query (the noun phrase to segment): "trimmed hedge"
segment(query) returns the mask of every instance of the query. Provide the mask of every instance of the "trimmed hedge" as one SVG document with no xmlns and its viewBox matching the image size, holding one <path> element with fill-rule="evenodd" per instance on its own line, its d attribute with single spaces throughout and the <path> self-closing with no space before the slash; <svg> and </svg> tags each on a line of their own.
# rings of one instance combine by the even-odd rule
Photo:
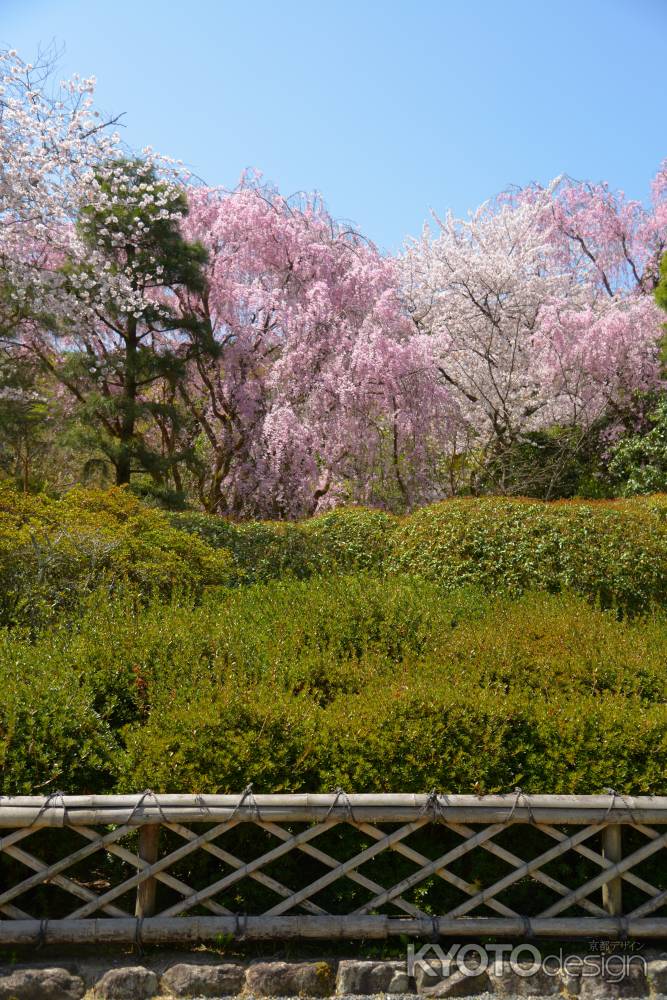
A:
<svg viewBox="0 0 667 1000">
<path fill-rule="evenodd" d="M 3 791 L 26 791 L 59 784 L 73 791 L 144 787 L 233 790 L 253 779 L 260 788 L 427 788 L 437 784 L 448 791 L 509 789 L 518 783 L 533 790 L 592 791 L 608 785 L 629 791 L 664 790 L 667 632 L 666 606 L 667 502 L 663 497 L 608 503 L 472 500 L 444 502 L 401 519 L 365 509 L 339 510 L 300 524 L 235 524 L 194 514 L 172 516 L 143 506 L 125 490 L 76 490 L 59 500 L 2 489 L 0 493 L 0 624 L 12 626 L 0 632 L 0 755 Z"/>
<path fill-rule="evenodd" d="M 233 582 L 237 584 L 253 583 L 288 576 L 303 580 L 314 575 L 357 570 L 382 571 L 397 524 L 396 518 L 381 511 L 351 507 L 338 509 L 303 522 L 233 522 L 199 513 L 178 513 L 171 516 L 171 523 L 181 530 L 195 535 L 212 547 L 228 549 L 233 561 Z"/>
<path fill-rule="evenodd" d="M 0 728 L 1 790 L 5 793 L 57 787 L 69 791 L 155 790 L 236 791 L 252 780 L 257 791 L 328 790 L 339 784 L 351 790 L 509 791 L 519 784 L 527 791 L 592 792 L 611 786 L 622 792 L 667 793 L 667 675 L 667 619 L 661 614 L 646 620 L 622 621 L 573 595 L 527 595 L 515 601 L 471 591 L 448 593 L 436 583 L 406 577 L 386 580 L 361 574 L 306 581 L 280 581 L 213 593 L 201 603 L 177 597 L 168 604 L 157 598 L 142 607 L 132 594 L 90 596 L 76 622 L 64 622 L 30 641 L 20 630 L 4 631 L 0 645 Z"/>
<path fill-rule="evenodd" d="M 487 590 L 518 594 L 534 588 L 554 593 L 571 588 L 604 608 L 616 608 L 621 613 L 636 614 L 667 603 L 667 510 L 661 497 L 651 503 L 571 502 L 542 503 L 537 501 L 488 498 L 476 500 L 456 500 L 421 509 L 402 521 L 394 533 L 385 568 L 393 572 L 415 573 L 439 581 L 451 589 L 472 584 Z"/>
<path fill-rule="evenodd" d="M 126 729 L 128 753 L 123 787 L 143 787 L 150 780 L 161 788 L 234 791 L 250 779 L 258 790 L 327 790 L 339 785 L 351 790 L 416 791 L 437 787 L 449 792 L 510 791 L 519 783 L 526 791 L 593 792 L 610 786 L 637 793 L 667 791 L 664 762 L 667 758 L 667 680 L 663 669 L 667 650 L 667 622 L 624 623 L 572 596 L 529 595 L 517 601 L 487 598 L 473 592 L 446 594 L 436 585 L 404 578 L 383 583 L 364 577 L 342 577 L 335 581 L 269 585 L 238 592 L 216 619 L 217 652 L 213 660 L 191 648 L 180 660 L 181 687 L 168 680 L 164 664 L 151 671 L 152 708 L 147 718 Z M 194 622 L 188 630 L 188 644 L 198 632 Z"/>
<path fill-rule="evenodd" d="M 620 614 L 636 614 L 667 605 L 667 497 L 658 496 L 621 501 L 560 501 L 555 503 L 499 498 L 452 500 L 423 508 L 403 518 L 361 508 L 340 509 L 305 522 L 236 524 L 197 514 L 174 514 L 172 523 L 213 545 L 228 548 L 233 560 L 232 581 L 237 584 L 273 579 L 288 575 L 303 579 L 312 575 L 363 569 L 380 573 L 417 575 L 440 582 L 449 590 L 471 585 L 489 592 L 519 594 L 533 589 L 556 593 L 570 588 L 604 608 L 616 608 Z"/>
<path fill-rule="evenodd" d="M 469 586 L 492 592 L 516 595 L 536 589 L 554 593 L 573 589 L 601 607 L 632 615 L 667 606 L 667 498 L 661 496 L 621 501 L 544 503 L 539 501 L 492 498 L 452 500 L 424 508 L 404 518 L 361 508 L 340 509 L 300 523 L 249 522 L 239 524 L 197 513 L 169 514 L 144 506 L 125 490 L 74 490 L 61 499 L 26 496 L 6 487 L 0 489 L 0 623 L 35 623 L 75 603 L 80 595 L 95 589 L 103 580 L 112 586 L 123 580 L 166 595 L 183 588 L 199 593 L 211 585 L 244 585 L 285 577 L 300 579 L 362 570 L 384 575 L 409 574 L 439 582 L 447 591 Z"/>
<path fill-rule="evenodd" d="M 174 528 L 164 513 L 144 506 L 125 490 L 115 489 L 107 491 L 75 489 L 60 499 L 22 494 L 0 485 L 0 624 L 37 626 L 76 606 L 81 597 L 103 584 L 112 589 L 122 583 L 131 582 L 147 594 L 156 591 L 166 595 L 180 588 L 200 594 L 205 586 L 228 582 L 231 562 L 228 554 Z"/>
</svg>

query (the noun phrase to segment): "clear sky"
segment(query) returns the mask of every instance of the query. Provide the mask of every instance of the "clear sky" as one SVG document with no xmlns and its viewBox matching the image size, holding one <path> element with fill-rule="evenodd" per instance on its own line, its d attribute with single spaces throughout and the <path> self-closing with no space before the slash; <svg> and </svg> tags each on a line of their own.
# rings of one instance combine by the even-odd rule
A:
<svg viewBox="0 0 667 1000">
<path fill-rule="evenodd" d="M 650 179 L 667 152 L 667 0 L 355 0 L 1 0 L 0 41 L 32 59 L 39 45 L 55 41 L 64 48 L 59 75 L 77 72 L 98 77 L 98 103 L 105 111 L 126 112 L 124 138 L 133 147 L 148 145 L 186 161 L 207 183 L 233 185 L 245 166 L 256 167 L 285 193 L 317 189 L 337 218 L 353 221 L 385 250 L 397 250 L 406 234 L 417 234 L 431 209 L 463 214 L 511 183 L 544 182 L 563 171 L 578 178 L 605 179 L 634 197 L 647 198 Z"/>
</svg>

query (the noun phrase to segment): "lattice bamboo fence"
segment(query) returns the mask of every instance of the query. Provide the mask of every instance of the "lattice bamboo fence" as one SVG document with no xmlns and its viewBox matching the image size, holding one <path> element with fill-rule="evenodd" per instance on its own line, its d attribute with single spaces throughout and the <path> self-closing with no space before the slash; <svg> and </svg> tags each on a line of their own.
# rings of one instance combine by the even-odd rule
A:
<svg viewBox="0 0 667 1000">
<path fill-rule="evenodd" d="M 107 942 L 168 942 L 209 940 L 221 935 L 243 938 L 383 938 L 397 933 L 433 939 L 438 936 L 575 937 L 667 937 L 667 798 L 603 796 L 487 796 L 298 794 L 256 795 L 249 788 L 241 795 L 181 795 L 0 797 L 0 944 Z"/>
</svg>

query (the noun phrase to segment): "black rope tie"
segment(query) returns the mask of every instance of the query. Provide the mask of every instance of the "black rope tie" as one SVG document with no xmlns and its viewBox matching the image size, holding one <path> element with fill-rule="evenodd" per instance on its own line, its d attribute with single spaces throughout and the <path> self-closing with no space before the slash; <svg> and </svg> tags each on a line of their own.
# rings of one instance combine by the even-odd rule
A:
<svg viewBox="0 0 667 1000">
<path fill-rule="evenodd" d="M 627 811 L 634 825 L 637 825 L 639 822 L 634 814 L 633 809 L 628 805 L 626 796 L 622 794 L 618 794 L 613 788 L 605 788 L 603 790 L 606 795 L 611 796 L 611 801 L 603 820 L 604 823 L 608 822 L 611 813 L 616 804 L 616 800 L 619 799 L 624 807 Z"/>
<path fill-rule="evenodd" d="M 41 919 L 39 923 L 39 928 L 37 934 L 37 938 L 36 945 L 37 949 L 42 949 L 46 943 L 46 938 L 49 919 Z"/>
<path fill-rule="evenodd" d="M 51 806 L 55 804 L 55 800 L 60 799 L 60 804 L 63 811 L 63 825 L 67 825 L 68 818 L 64 798 L 64 792 L 60 791 L 53 791 L 47 795 L 45 799 L 33 821 L 33 825 L 36 825 L 38 821 Z"/>
<path fill-rule="evenodd" d="M 518 786 L 514 788 L 515 798 L 506 820 L 508 823 L 512 820 L 520 802 L 523 800 L 528 813 L 529 822 L 534 825 L 536 823 L 529 798 L 525 794 L 521 788 Z"/>
<path fill-rule="evenodd" d="M 210 810 L 208 806 L 205 801 L 203 794 L 199 793 L 194 797 L 201 811 L 210 816 Z"/>
<path fill-rule="evenodd" d="M 163 810 L 160 802 L 156 794 L 150 789 L 146 789 L 139 797 L 126 821 L 127 825 L 132 825 L 135 817 L 142 807 L 147 798 L 151 798 L 157 808 L 160 818 L 163 823 L 167 823 L 168 819 Z"/>
<path fill-rule="evenodd" d="M 143 917 L 138 917 L 135 921 L 134 945 L 139 955 L 144 955 L 143 942 Z"/>
<path fill-rule="evenodd" d="M 237 815 L 243 805 L 248 801 L 253 821 L 261 821 L 261 814 L 253 793 L 253 786 L 250 782 L 245 788 L 241 794 L 229 817 L 229 821 L 233 820 Z"/>
<path fill-rule="evenodd" d="M 356 823 L 356 819 L 353 810 L 349 796 L 342 787 L 338 786 L 333 790 L 334 799 L 325 816 L 325 822 L 329 819 L 334 811 L 338 806 L 339 800 L 342 800 L 343 806 L 345 813 L 346 821 Z"/>
<path fill-rule="evenodd" d="M 443 819 L 443 810 L 441 805 L 439 791 L 434 787 L 428 794 L 427 798 L 420 811 L 420 817 L 428 816 L 432 822 L 436 823 Z"/>
<path fill-rule="evenodd" d="M 450 804 L 448 795 L 433 788 L 428 794 L 425 802 L 422 806 L 419 813 L 420 818 L 427 816 L 434 823 L 447 823 L 447 810 Z"/>
<path fill-rule="evenodd" d="M 612 788 L 605 788 L 603 790 L 606 795 L 611 797 L 611 800 L 604 817 L 603 822 L 607 822 L 612 811 L 615 805 L 617 795 L 616 791 Z"/>
</svg>

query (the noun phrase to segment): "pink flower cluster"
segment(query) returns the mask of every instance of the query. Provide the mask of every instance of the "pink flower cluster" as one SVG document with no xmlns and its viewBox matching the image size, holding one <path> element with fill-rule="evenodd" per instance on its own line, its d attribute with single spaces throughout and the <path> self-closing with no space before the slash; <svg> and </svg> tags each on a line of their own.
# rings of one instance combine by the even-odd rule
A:
<svg viewBox="0 0 667 1000">
<path fill-rule="evenodd" d="M 545 189 L 536 185 L 507 193 L 481 207 L 469 220 L 439 219 L 435 236 L 427 228 L 420 239 L 409 244 L 400 264 L 408 306 L 418 329 L 432 338 L 443 380 L 449 386 L 463 425 L 482 450 L 505 448 L 529 432 L 558 425 L 588 427 L 601 418 L 628 413 L 635 394 L 661 385 L 659 350 L 662 317 L 652 298 L 662 254 L 667 246 L 667 160 L 653 183 L 653 203 L 649 209 L 602 185 L 579 183 L 560 177 Z"/>
<path fill-rule="evenodd" d="M 209 293 L 195 305 L 210 324 L 221 353 L 215 361 L 199 358 L 194 364 L 183 396 L 205 431 L 209 469 L 203 489 L 208 508 L 237 515 L 300 516 L 344 500 L 389 502 L 396 493 L 407 503 L 422 498 L 428 485 L 423 466 L 433 463 L 447 436 L 448 394 L 437 377 L 427 341 L 415 335 L 398 293 L 396 264 L 355 233 L 337 226 L 317 199 L 304 199 L 300 205 L 288 204 L 277 192 L 244 182 L 236 191 L 196 190 L 190 194 L 190 213 L 183 227 L 188 238 L 202 240 L 209 253 Z"/>
</svg>

